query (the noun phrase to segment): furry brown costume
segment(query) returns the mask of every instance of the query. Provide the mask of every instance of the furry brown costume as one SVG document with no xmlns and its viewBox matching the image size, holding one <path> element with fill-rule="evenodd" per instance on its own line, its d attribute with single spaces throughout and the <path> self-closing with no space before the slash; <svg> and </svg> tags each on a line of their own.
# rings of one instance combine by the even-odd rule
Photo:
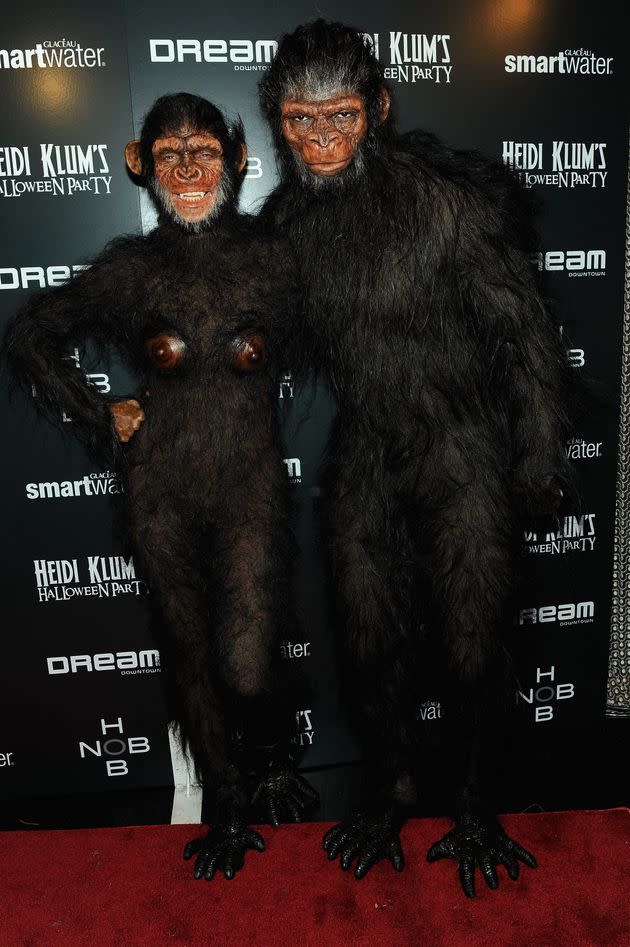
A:
<svg viewBox="0 0 630 947">
<path fill-rule="evenodd" d="M 391 97 L 378 62 L 361 34 L 349 28 L 319 20 L 285 36 L 260 85 L 261 103 L 271 125 L 280 161 L 281 183 L 268 199 L 262 215 L 289 237 L 298 257 L 304 289 L 303 320 L 294 335 L 294 364 L 326 373 L 339 403 L 326 474 L 329 504 L 327 525 L 350 695 L 366 745 L 382 777 L 364 808 L 325 836 L 325 850 L 361 878 L 378 859 L 388 856 L 398 870 L 404 864 L 398 833 L 404 817 L 399 800 L 411 772 L 419 779 L 417 704 L 427 680 L 435 693 L 439 678 L 451 734 L 450 756 L 458 789 L 455 828 L 430 851 L 430 859 L 448 856 L 458 860 L 464 890 L 472 897 L 477 866 L 491 887 L 497 886 L 496 864 L 502 861 L 512 878 L 518 874 L 518 858 L 532 866 L 535 859 L 507 837 L 481 800 L 477 750 L 485 724 L 515 691 L 503 642 L 510 623 L 506 610 L 513 579 L 513 556 L 520 512 L 555 505 L 567 476 L 564 446 L 567 367 L 561 339 L 541 300 L 527 256 L 531 234 L 514 181 L 479 155 L 456 153 L 424 132 L 397 135 L 390 114 Z"/>
<path fill-rule="evenodd" d="M 252 221 L 237 214 L 235 207 L 246 155 L 241 125 L 229 128 L 217 108 L 196 96 L 182 94 L 160 98 L 146 118 L 140 140 L 127 145 L 130 169 L 142 174 L 161 211 L 159 226 L 150 235 L 118 238 L 85 271 L 63 287 L 35 296 L 10 326 L 5 343 L 12 374 L 25 390 L 37 389 L 36 406 L 58 423 L 64 410 L 72 416 L 72 430 L 92 455 L 116 466 L 125 479 L 125 524 L 150 586 L 162 637 L 165 670 L 170 674 L 174 719 L 192 752 L 206 792 L 214 793 L 214 807 L 204 800 L 214 826 L 208 837 L 189 844 L 185 857 L 198 853 L 194 876 L 210 878 L 220 869 L 230 879 L 242 865 L 246 848 L 264 849 L 263 839 L 246 825 L 248 759 L 241 744 L 265 744 L 264 774 L 255 791 L 275 825 L 284 814 L 297 820 L 314 793 L 291 767 L 287 749 L 290 732 L 290 707 L 276 694 L 276 647 L 291 621 L 289 582 L 292 545 L 286 475 L 278 433 L 277 400 L 283 345 L 292 304 L 296 277 L 285 247 L 260 237 Z M 76 337 L 113 345 L 140 379 L 137 397 L 109 402 L 92 387 L 67 354 Z"/>
</svg>

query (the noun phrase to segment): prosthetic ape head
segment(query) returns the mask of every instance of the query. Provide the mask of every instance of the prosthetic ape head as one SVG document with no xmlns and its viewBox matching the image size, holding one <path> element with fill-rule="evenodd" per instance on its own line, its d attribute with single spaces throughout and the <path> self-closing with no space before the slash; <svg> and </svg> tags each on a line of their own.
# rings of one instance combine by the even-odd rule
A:
<svg viewBox="0 0 630 947">
<path fill-rule="evenodd" d="M 286 169 L 296 171 L 303 181 L 316 188 L 359 176 L 363 172 L 365 155 L 388 130 L 390 96 L 384 84 L 381 68 L 364 36 L 357 31 L 339 24 L 319 20 L 301 27 L 282 39 L 276 56 L 260 84 L 261 102 L 272 124 L 277 147 Z"/>
<path fill-rule="evenodd" d="M 241 122 L 229 127 L 218 109 L 206 100 L 188 93 L 179 93 L 159 98 L 145 117 L 140 139 L 129 142 L 125 150 L 127 165 L 133 173 L 143 178 L 161 212 L 187 230 L 198 232 L 203 230 L 224 211 L 234 207 L 242 179 L 247 153 Z"/>
</svg>

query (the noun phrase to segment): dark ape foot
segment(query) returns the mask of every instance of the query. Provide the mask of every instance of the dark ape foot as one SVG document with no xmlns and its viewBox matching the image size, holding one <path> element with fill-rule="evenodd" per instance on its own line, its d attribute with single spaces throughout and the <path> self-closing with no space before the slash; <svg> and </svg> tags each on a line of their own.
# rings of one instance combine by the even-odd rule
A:
<svg viewBox="0 0 630 947">
<path fill-rule="evenodd" d="M 271 765 L 265 775 L 260 778 L 252 797 L 252 804 L 263 813 L 265 818 L 274 828 L 278 828 L 282 821 L 302 822 L 307 810 L 318 804 L 319 800 L 318 794 L 290 763 Z"/>
<path fill-rule="evenodd" d="M 356 857 L 354 872 L 357 879 L 362 879 L 377 862 L 386 858 L 390 860 L 396 871 L 403 871 L 404 859 L 399 833 L 403 820 L 399 810 L 390 805 L 379 811 L 367 812 L 363 811 L 355 813 L 346 820 L 329 830 L 324 836 L 323 845 L 330 861 L 339 855 L 340 865 L 344 871 L 349 869 Z"/>
<path fill-rule="evenodd" d="M 226 879 L 231 880 L 243 866 L 245 854 L 249 848 L 264 852 L 265 846 L 262 837 L 248 826 L 240 817 L 234 816 L 227 822 L 215 825 L 205 837 L 193 840 L 186 845 L 183 856 L 187 860 L 197 854 L 194 872 L 195 879 L 204 878 L 211 881 L 217 871 L 222 871 Z"/>
<path fill-rule="evenodd" d="M 519 875 L 519 860 L 532 868 L 536 868 L 536 860 L 529 852 L 507 836 L 496 818 L 488 814 L 472 814 L 463 816 L 456 820 L 455 827 L 430 849 L 427 855 L 429 863 L 445 857 L 458 861 L 460 882 L 465 894 L 471 898 L 475 896 L 475 870 L 479 869 L 487 884 L 492 889 L 498 888 L 498 878 L 496 870 L 498 864 L 504 865 L 510 878 L 516 880 Z"/>
</svg>

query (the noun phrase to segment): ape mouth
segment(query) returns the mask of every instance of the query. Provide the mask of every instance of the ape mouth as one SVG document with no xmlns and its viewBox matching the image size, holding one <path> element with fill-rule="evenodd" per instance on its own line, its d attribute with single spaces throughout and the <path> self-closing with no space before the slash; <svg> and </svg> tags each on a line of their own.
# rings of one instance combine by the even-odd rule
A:
<svg viewBox="0 0 630 947">
<path fill-rule="evenodd" d="M 174 212 L 183 220 L 194 222 L 204 218 L 212 212 L 217 197 L 216 190 L 207 190 L 177 192 L 171 193 L 171 201 Z"/>
<path fill-rule="evenodd" d="M 309 170 L 316 174 L 325 175 L 331 175 L 345 169 L 350 162 L 350 158 L 345 160 L 330 162 L 320 162 L 322 161 L 308 163 Z"/>
<path fill-rule="evenodd" d="M 207 191 L 190 191 L 186 192 L 175 193 L 173 196 L 180 200 L 184 201 L 187 204 L 193 205 L 201 202 L 207 198 L 213 192 Z"/>
</svg>

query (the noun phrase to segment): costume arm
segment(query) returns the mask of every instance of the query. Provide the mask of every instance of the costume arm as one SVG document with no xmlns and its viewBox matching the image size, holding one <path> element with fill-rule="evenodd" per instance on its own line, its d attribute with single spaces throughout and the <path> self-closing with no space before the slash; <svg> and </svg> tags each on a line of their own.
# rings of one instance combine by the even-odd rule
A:
<svg viewBox="0 0 630 947">
<path fill-rule="evenodd" d="M 27 394 L 34 394 L 37 408 L 55 424 L 60 424 L 64 411 L 72 418 L 73 432 L 89 451 L 97 453 L 112 444 L 112 420 L 108 405 L 112 401 L 104 397 L 89 382 L 70 354 L 72 343 L 89 338 L 98 343 L 119 342 L 128 325 L 131 289 L 130 282 L 121 271 L 122 252 L 112 247 L 99 256 L 91 266 L 65 285 L 36 295 L 26 304 L 8 326 L 4 342 L 4 350 L 13 383 L 23 388 Z"/>
<path fill-rule="evenodd" d="M 537 288 L 532 266 L 527 256 L 510 236 L 515 227 L 516 210 L 508 199 L 502 202 L 500 191 L 493 205 L 487 196 L 472 192 L 464 196 L 457 227 L 456 273 L 466 317 L 471 320 L 479 335 L 498 403 L 505 412 L 511 430 L 515 484 L 529 508 L 535 509 L 554 481 L 561 487 L 571 482 L 571 472 L 566 458 L 565 441 L 568 431 L 567 411 L 571 386 L 571 373 L 559 330 L 546 308 Z"/>
</svg>

